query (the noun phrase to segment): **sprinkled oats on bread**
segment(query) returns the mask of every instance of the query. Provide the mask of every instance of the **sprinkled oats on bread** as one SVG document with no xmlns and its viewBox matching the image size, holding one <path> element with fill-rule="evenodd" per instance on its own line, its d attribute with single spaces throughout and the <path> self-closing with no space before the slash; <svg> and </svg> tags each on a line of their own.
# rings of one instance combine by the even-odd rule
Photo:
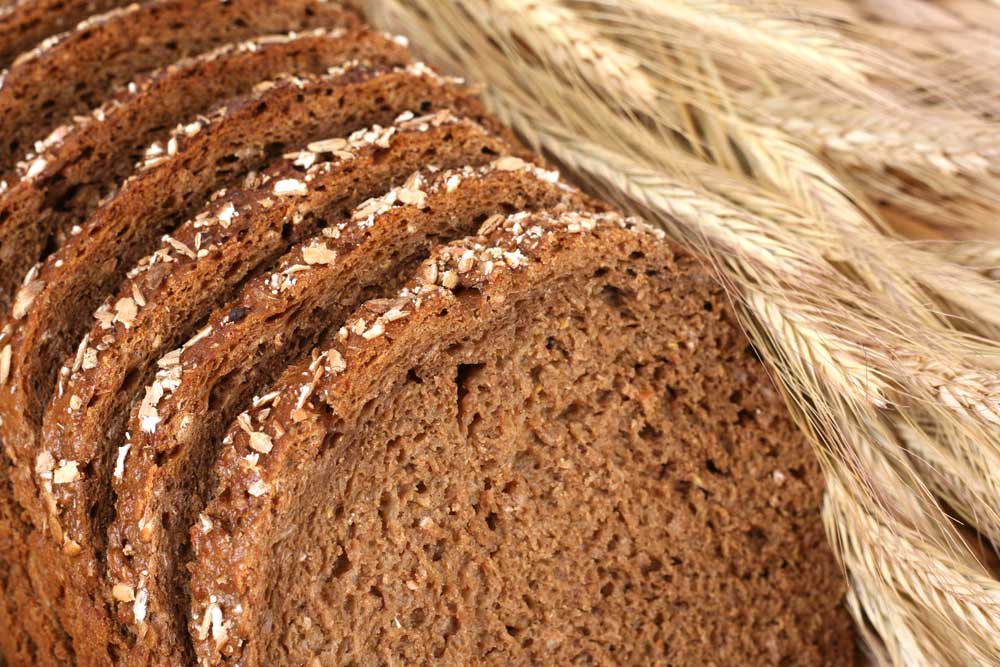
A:
<svg viewBox="0 0 1000 667">
<path fill-rule="evenodd" d="M 405 39 L 368 31 L 350 8 L 323 0 L 152 0 L 134 5 L 102 0 L 0 0 L 0 60 L 14 63 L 0 82 L 0 663 L 45 666 L 330 665 L 853 665 L 853 635 L 841 603 L 846 586 L 823 536 L 819 467 L 731 313 L 724 292 L 695 257 L 566 183 L 489 114 L 468 87 L 411 58 Z M 10 45 L 31 35 L 48 38 L 14 60 Z"/>
<path fill-rule="evenodd" d="M 79 113 L 85 113 L 102 102 L 115 86 L 125 85 L 139 74 L 223 44 L 263 34 L 320 27 L 348 27 L 357 24 L 356 18 L 333 3 L 311 0 L 152 0 L 144 4 L 136 3 L 85 19 L 73 29 L 45 40 L 35 48 L 20 55 L 0 80 L 0 174 L 4 173 L 38 140 Z"/>
<path fill-rule="evenodd" d="M 354 59 L 386 65 L 403 65 L 409 61 L 409 53 L 391 38 L 365 30 L 350 32 L 320 28 L 301 33 L 260 36 L 177 61 L 129 84 L 88 114 L 78 116 L 37 142 L 7 178 L 9 188 L 0 194 L 0 234 L 5 239 L 0 249 L 0 304 L 8 305 L 18 284 L 30 267 L 78 231 L 91 213 L 117 189 L 143 155 L 145 149 L 168 128 L 183 124 L 187 132 L 201 131 L 199 117 L 221 99 L 246 93 L 257 83 L 285 73 L 321 73 L 330 67 Z"/>
</svg>

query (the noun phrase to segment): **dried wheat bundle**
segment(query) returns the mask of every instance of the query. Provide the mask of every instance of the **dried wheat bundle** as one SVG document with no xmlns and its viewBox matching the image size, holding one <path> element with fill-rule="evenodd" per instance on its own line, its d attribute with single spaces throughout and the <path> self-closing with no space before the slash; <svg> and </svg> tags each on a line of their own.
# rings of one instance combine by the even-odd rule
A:
<svg viewBox="0 0 1000 667">
<path fill-rule="evenodd" d="M 369 14 L 384 26 L 407 32 L 431 60 L 486 83 L 486 101 L 528 139 L 605 196 L 660 224 L 675 238 L 704 252 L 732 294 L 746 328 L 764 355 L 825 466 L 830 483 L 824 519 L 852 582 L 849 604 L 878 663 L 895 666 L 1000 664 L 1000 584 L 986 567 L 979 541 L 1000 541 L 1000 297 L 995 271 L 1000 267 L 1000 128 L 987 110 L 997 108 L 996 71 L 938 44 L 888 49 L 884 21 L 863 3 L 726 2 L 711 0 L 450 0 L 372 0 Z M 961 14 L 928 6 L 920 21 L 948 23 L 955 33 L 987 32 Z M 933 237 L 943 232 L 965 240 L 906 240 L 899 227 Z M 978 41 L 985 58 L 1000 54 L 989 39 Z M 895 0 L 912 8 L 923 0 Z"/>
</svg>

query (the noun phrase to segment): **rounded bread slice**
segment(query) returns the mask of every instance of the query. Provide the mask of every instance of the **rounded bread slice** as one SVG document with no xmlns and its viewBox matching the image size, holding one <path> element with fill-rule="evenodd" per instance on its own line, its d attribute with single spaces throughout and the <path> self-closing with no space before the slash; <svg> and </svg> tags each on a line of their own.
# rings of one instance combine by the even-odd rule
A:
<svg viewBox="0 0 1000 667">
<path fill-rule="evenodd" d="M 567 201 L 578 206 L 581 198 L 557 180 L 557 173 L 544 171 L 516 157 L 502 157 L 481 166 L 418 171 L 405 183 L 360 205 L 352 214 L 287 253 L 271 270 L 249 281 L 231 303 L 215 312 L 205 327 L 181 349 L 161 360 L 161 370 L 133 414 L 123 451 L 121 476 L 115 476 L 116 516 L 109 529 L 108 570 L 111 586 L 134 592 L 135 602 L 121 604 L 120 620 L 157 628 L 173 617 L 185 634 L 188 598 L 176 592 L 184 590 L 188 552 L 186 527 L 198 514 L 210 483 L 211 463 L 228 422 L 282 371 L 287 364 L 308 351 L 329 329 L 338 327 L 344 316 L 369 296 L 392 293 L 438 240 L 462 236 L 486 218 L 513 209 L 556 206 Z"/>
<path fill-rule="evenodd" d="M 355 312 L 333 342 L 293 367 L 231 427 L 216 467 L 219 489 L 191 531 L 196 557 L 192 570 L 192 631 L 201 665 L 332 664 L 470 664 L 483 665 L 604 664 L 851 665 L 853 651 L 843 578 L 826 543 L 819 514 L 823 486 L 819 466 L 731 314 L 725 293 L 698 260 L 617 214 L 515 214 L 485 226 L 482 236 L 443 245 L 397 298 L 372 301 Z"/>
</svg>

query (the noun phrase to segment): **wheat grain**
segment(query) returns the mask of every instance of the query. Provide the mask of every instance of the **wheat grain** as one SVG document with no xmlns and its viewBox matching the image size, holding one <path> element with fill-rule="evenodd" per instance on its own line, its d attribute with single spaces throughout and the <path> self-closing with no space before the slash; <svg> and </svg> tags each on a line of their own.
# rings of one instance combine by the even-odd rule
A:
<svg viewBox="0 0 1000 667">
<path fill-rule="evenodd" d="M 853 572 L 864 572 L 869 579 L 883 582 L 888 590 L 904 592 L 930 621 L 942 625 L 951 625 L 962 639 L 949 641 L 949 658 L 975 661 L 954 663 L 949 660 L 945 664 L 990 664 L 1000 653 L 1000 584 L 973 560 L 960 559 L 923 541 L 920 534 L 880 520 L 878 510 L 870 506 L 858 512 L 851 499 L 851 494 L 837 477 L 829 478 L 824 514 L 847 567 Z M 882 600 L 900 601 L 897 596 L 883 596 Z M 948 635 L 936 635 L 947 641 Z"/>
<path fill-rule="evenodd" d="M 531 29 L 544 32 L 550 36 L 550 41 L 534 46 L 555 54 L 554 62 L 559 65 L 571 63 L 575 66 L 582 66 L 598 73 L 606 81 L 613 82 L 620 94 L 633 101 L 649 104 L 656 102 L 656 89 L 642 68 L 640 60 L 635 56 L 616 48 L 605 40 L 588 24 L 579 20 L 576 14 L 558 4 L 534 0 L 493 0 L 490 19 L 494 26 L 507 30 L 509 34 L 517 36 L 517 30 L 513 25 L 528 23 Z"/>
<path fill-rule="evenodd" d="M 980 664 L 998 656 L 996 590 L 938 505 L 939 497 L 977 526 L 990 526 L 1000 492 L 988 477 L 999 433 L 1000 295 L 988 277 L 984 245 L 946 248 L 901 242 L 868 201 L 876 196 L 909 213 L 979 232 L 988 231 L 992 201 L 959 190 L 964 181 L 994 186 L 994 158 L 980 122 L 964 122 L 914 148 L 907 143 L 934 128 L 913 119 L 930 96 L 910 96 L 914 82 L 904 69 L 885 69 L 894 57 L 847 29 L 836 29 L 837 44 L 813 38 L 831 26 L 789 19 L 778 4 L 732 8 L 729 3 L 668 2 L 693 11 L 726 4 L 722 11 L 690 21 L 648 25 L 638 18 L 661 8 L 650 0 L 614 3 L 531 1 L 574 25 L 562 30 L 548 19 L 501 11 L 501 26 L 491 26 L 488 0 L 386 0 L 379 11 L 404 25 L 430 57 L 488 83 L 486 100 L 503 118 L 608 198 L 662 223 L 673 238 L 704 251 L 735 300 L 741 320 L 772 368 L 839 495 L 826 514 L 831 536 L 851 574 L 855 617 L 868 620 L 885 645 L 872 650 L 894 665 Z M 805 127 L 786 123 L 799 109 L 784 115 L 747 108 L 748 93 L 768 101 L 804 99 L 822 75 L 872 103 L 847 107 L 861 129 L 876 136 L 874 147 L 844 128 L 843 103 Z M 624 72 L 631 70 L 645 75 L 659 104 L 650 108 L 647 95 L 622 90 Z M 924 450 L 906 446 L 893 425 L 921 425 Z M 933 119 L 965 118 L 947 104 L 951 80 L 934 102 Z M 737 25 L 748 45 L 743 59 L 719 37 Z M 770 49 L 760 35 L 775 29 L 784 43 Z M 885 119 L 893 104 L 906 111 L 895 125 Z M 929 183 L 917 189 L 905 180 L 914 174 Z M 757 23 L 760 12 L 787 23 Z M 948 201 L 930 197 L 943 190 L 955 193 Z M 870 179 L 860 186 L 848 170 Z M 901 176 L 874 178 L 889 169 Z M 899 96 L 882 107 L 885 94 Z M 596 58 L 587 43 L 600 44 Z"/>
</svg>

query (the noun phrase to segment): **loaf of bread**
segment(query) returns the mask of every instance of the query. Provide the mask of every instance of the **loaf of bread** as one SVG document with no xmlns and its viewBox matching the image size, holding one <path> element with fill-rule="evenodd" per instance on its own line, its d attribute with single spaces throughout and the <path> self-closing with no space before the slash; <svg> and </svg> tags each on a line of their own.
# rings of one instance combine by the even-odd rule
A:
<svg viewBox="0 0 1000 667">
<path fill-rule="evenodd" d="M 132 6 L 106 0 L 0 2 L 0 163 L 0 650 L 8 665 L 146 666 L 231 665 L 853 665 L 855 641 L 843 603 L 845 581 L 825 541 L 819 514 L 823 488 L 819 466 L 732 315 L 723 291 L 697 258 L 568 184 L 487 113 L 464 84 L 412 59 L 403 39 L 368 31 L 354 11 L 324 0 L 153 0 Z"/>
</svg>

